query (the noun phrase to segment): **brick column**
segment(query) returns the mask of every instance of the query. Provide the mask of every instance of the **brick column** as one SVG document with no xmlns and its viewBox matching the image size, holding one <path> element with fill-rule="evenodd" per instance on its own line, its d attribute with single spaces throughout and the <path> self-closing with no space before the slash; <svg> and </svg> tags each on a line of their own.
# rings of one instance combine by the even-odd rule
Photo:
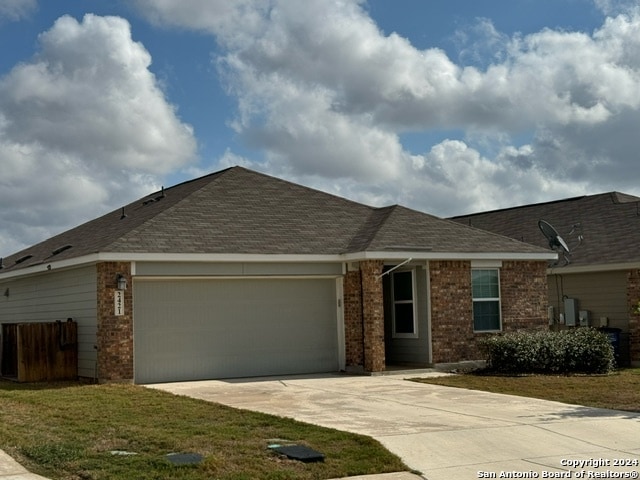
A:
<svg viewBox="0 0 640 480">
<path fill-rule="evenodd" d="M 363 367 L 364 363 L 363 327 L 362 316 L 361 277 L 359 270 L 352 270 L 347 272 L 343 280 L 344 312 L 345 336 L 345 353 L 346 367 Z"/>
<path fill-rule="evenodd" d="M 629 270 L 627 278 L 627 303 L 629 315 L 629 330 L 630 352 L 630 358 L 632 365 L 640 365 L 640 314 L 633 313 L 633 306 L 637 304 L 640 299 L 640 270 Z"/>
<path fill-rule="evenodd" d="M 133 382 L 133 312 L 131 267 L 129 262 L 105 262 L 97 264 L 97 295 L 98 299 L 97 312 L 97 356 L 98 378 L 100 382 L 128 383 Z M 124 275 L 127 280 L 128 286 L 124 293 L 124 315 L 115 316 L 114 295 L 117 289 L 116 278 L 118 274 Z"/>
<path fill-rule="evenodd" d="M 382 280 L 378 276 L 382 273 L 383 265 L 383 261 L 379 260 L 367 260 L 360 263 L 360 270 L 362 281 L 362 303 L 364 334 L 364 370 L 371 372 L 378 372 L 385 370 L 384 314 Z"/>
</svg>

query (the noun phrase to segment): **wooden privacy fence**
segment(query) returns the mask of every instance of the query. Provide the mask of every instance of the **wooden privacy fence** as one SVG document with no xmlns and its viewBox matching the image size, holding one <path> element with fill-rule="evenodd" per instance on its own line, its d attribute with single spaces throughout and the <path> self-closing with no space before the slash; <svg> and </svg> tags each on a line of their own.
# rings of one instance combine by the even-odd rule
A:
<svg viewBox="0 0 640 480">
<path fill-rule="evenodd" d="M 65 322 L 2 324 L 2 376 L 15 379 L 20 382 L 29 382 L 77 379 L 77 323 L 70 319 Z"/>
</svg>

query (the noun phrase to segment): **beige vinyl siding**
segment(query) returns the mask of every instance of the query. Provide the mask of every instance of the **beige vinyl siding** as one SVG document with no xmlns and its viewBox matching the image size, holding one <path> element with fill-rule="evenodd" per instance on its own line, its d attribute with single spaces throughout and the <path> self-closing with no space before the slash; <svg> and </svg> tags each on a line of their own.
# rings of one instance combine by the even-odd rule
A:
<svg viewBox="0 0 640 480">
<path fill-rule="evenodd" d="M 608 317 L 610 326 L 628 331 L 627 290 L 627 271 L 613 271 L 608 272 L 550 275 L 548 279 L 548 283 L 550 304 L 556 309 L 556 316 L 563 311 L 562 301 L 563 297 L 574 298 L 578 300 L 579 310 L 588 310 L 590 314 L 590 324 L 595 327 L 599 326 L 600 317 Z"/>
<path fill-rule="evenodd" d="M 65 321 L 70 317 L 78 323 L 78 376 L 93 377 L 95 373 L 96 352 L 95 348 L 96 340 L 97 297 L 96 270 L 94 265 L 75 269 L 62 271 L 54 271 L 19 279 L 11 280 L 0 283 L 0 293 L 4 294 L 9 288 L 9 296 L 1 295 L 0 300 L 0 323 L 23 323 Z"/>
</svg>

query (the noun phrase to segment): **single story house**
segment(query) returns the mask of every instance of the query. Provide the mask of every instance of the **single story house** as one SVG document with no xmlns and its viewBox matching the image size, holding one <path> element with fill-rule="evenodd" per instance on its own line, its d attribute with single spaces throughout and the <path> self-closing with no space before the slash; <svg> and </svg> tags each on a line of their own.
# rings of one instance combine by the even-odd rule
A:
<svg viewBox="0 0 640 480">
<path fill-rule="evenodd" d="M 568 251 L 561 247 L 559 260 L 550 264 L 548 270 L 548 303 L 552 307 L 549 313 L 551 322 L 557 325 L 586 325 L 620 330 L 620 356 L 623 363 L 640 365 L 640 316 L 635 308 L 640 300 L 640 197 L 618 192 L 610 192 L 454 217 L 456 222 L 506 236 L 542 247 L 550 248 L 549 242 L 539 227 L 538 222 L 543 220 L 552 226 L 562 238 Z"/>
<path fill-rule="evenodd" d="M 78 326 L 78 375 L 102 382 L 152 383 L 170 381 L 340 371 L 381 372 L 390 364 L 429 365 L 480 359 L 476 340 L 489 333 L 547 327 L 547 264 L 556 257 L 555 252 L 396 205 L 378 209 L 237 166 L 164 189 L 1 260 L 0 278 L 0 324 L 74 319 Z"/>
</svg>

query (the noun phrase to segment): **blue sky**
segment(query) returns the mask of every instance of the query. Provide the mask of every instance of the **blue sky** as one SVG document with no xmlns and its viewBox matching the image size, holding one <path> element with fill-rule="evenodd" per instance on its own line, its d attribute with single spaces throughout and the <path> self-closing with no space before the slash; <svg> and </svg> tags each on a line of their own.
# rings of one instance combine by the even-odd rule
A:
<svg viewBox="0 0 640 480">
<path fill-rule="evenodd" d="M 638 159 L 640 114 L 640 0 L 367 0 L 132 0 L 64 0 L 0 0 L 0 120 L 0 257 L 121 206 L 153 190 L 237 164 L 373 205 L 400 203 L 441 217 L 614 190 L 640 195 Z"/>
</svg>

